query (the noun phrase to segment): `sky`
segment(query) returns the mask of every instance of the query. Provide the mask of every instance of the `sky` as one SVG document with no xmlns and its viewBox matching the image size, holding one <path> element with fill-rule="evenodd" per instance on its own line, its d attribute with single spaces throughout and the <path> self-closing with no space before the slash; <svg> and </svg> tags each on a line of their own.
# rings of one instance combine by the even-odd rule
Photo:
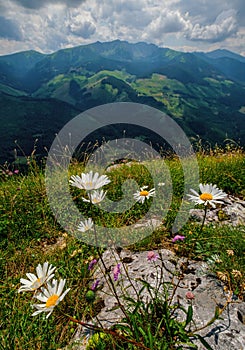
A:
<svg viewBox="0 0 245 350">
<path fill-rule="evenodd" d="M 217 49 L 227 49 L 245 56 L 245 11 L 244 0 L 127 0 L 0 0 L 0 55 L 3 55 L 26 50 L 34 50 L 44 53 L 50 53 L 65 48 L 88 44 L 99 41 L 125 40 L 132 43 L 141 42 L 153 43 L 161 47 L 166 47 L 180 51 L 211 51 Z"/>
</svg>

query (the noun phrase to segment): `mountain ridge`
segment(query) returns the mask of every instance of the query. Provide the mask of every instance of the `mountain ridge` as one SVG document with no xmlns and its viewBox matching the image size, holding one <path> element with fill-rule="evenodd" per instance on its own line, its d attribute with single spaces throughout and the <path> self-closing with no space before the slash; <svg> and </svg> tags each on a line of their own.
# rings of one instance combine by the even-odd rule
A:
<svg viewBox="0 0 245 350">
<path fill-rule="evenodd" d="M 86 44 L 74 46 L 75 47 L 64 48 L 54 51 L 50 53 L 42 53 L 36 50 L 30 49 L 31 50 L 18 51 L 13 53 L 5 54 L 0 54 L 0 59 L 3 57 L 8 57 L 15 56 L 19 54 L 25 54 L 32 53 L 44 56 L 48 56 L 58 52 L 72 49 L 77 48 L 99 45 L 118 43 L 125 43 L 131 45 L 145 45 L 150 47 L 154 47 L 157 49 L 163 49 L 170 50 L 175 52 L 184 53 L 195 53 L 199 54 L 199 53 L 207 55 L 213 57 L 211 58 L 224 57 L 231 57 L 235 58 L 240 59 L 243 61 L 245 60 L 245 56 L 242 55 L 227 49 L 217 49 L 210 51 L 183 51 L 179 50 L 171 49 L 167 47 L 159 47 L 155 44 L 142 41 L 134 43 L 131 43 L 125 40 L 121 40 L 117 39 L 116 40 L 103 42 L 104 41 L 97 41 L 93 43 Z"/>
<path fill-rule="evenodd" d="M 243 56 L 238 55 L 226 50 L 225 54 L 221 55 L 221 51 L 216 50 L 210 53 L 194 53 L 177 51 L 167 48 L 160 48 L 153 44 L 149 44 L 142 42 L 131 44 L 126 41 L 114 41 L 102 43 L 98 42 L 90 44 L 77 46 L 73 48 L 62 49 L 50 54 L 42 54 L 35 51 L 26 51 L 4 56 L 0 56 L 0 80 L 3 81 L 3 74 L 2 70 L 6 68 L 1 66 L 5 63 L 12 68 L 9 74 L 11 75 L 17 71 L 20 66 L 24 74 L 17 74 L 18 78 L 22 77 L 22 83 L 27 91 L 31 92 L 48 79 L 50 80 L 54 75 L 65 72 L 72 67 L 76 68 L 84 64 L 88 69 L 98 71 L 104 68 L 125 69 L 132 73 L 144 75 L 151 74 L 160 70 L 164 73 L 170 67 L 174 66 L 174 70 L 179 63 L 185 64 L 184 60 L 199 60 L 198 64 L 207 65 L 207 69 L 213 68 L 216 75 L 223 74 L 239 83 L 245 83 L 245 57 L 243 62 Z M 235 74 L 229 73 L 232 69 L 234 62 L 229 60 L 239 56 L 239 70 L 242 70 L 240 74 Z M 20 86 L 13 83 L 13 79 L 6 78 L 5 81 L 15 88 Z M 30 80 L 33 74 L 37 82 L 34 86 L 30 84 Z M 144 70 L 140 69 L 136 66 L 144 62 L 145 64 Z M 222 61 L 226 62 L 226 68 L 223 72 L 222 68 Z M 212 57 L 216 51 L 219 52 L 218 58 Z M 15 65 L 11 66 L 13 60 L 15 60 Z M 215 59 L 220 60 L 215 65 Z M 231 57 L 227 57 L 227 51 Z M 22 62 L 25 61 L 24 68 Z M 154 70 L 153 63 L 155 66 L 155 72 Z M 230 65 L 228 69 L 227 65 Z"/>
</svg>

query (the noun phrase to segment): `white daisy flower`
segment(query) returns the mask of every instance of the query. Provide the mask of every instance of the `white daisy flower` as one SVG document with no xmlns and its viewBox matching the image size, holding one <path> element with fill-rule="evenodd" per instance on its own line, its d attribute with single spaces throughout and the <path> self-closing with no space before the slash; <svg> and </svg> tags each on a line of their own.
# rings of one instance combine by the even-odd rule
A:
<svg viewBox="0 0 245 350">
<path fill-rule="evenodd" d="M 43 304 L 36 304 L 32 305 L 38 310 L 31 315 L 34 316 L 42 312 L 48 313 L 46 317 L 47 319 L 53 311 L 55 306 L 56 306 L 64 299 L 65 295 L 69 292 L 70 288 L 68 288 L 62 295 L 62 292 L 64 288 L 66 280 L 61 279 L 59 283 L 59 285 L 57 280 L 53 280 L 52 283 L 53 284 L 47 283 L 47 288 L 41 287 L 42 292 L 35 296 L 39 301 L 43 302 Z"/>
<path fill-rule="evenodd" d="M 93 229 L 93 222 L 91 218 L 87 219 L 83 222 L 81 221 L 78 227 L 78 230 L 82 232 L 85 232 L 89 230 Z"/>
<path fill-rule="evenodd" d="M 209 184 L 199 184 L 199 188 L 201 192 L 200 196 L 195 190 L 191 189 L 189 190 L 195 195 L 188 194 L 189 199 L 192 201 L 196 204 L 202 204 L 206 205 L 210 204 L 214 209 L 216 207 L 215 203 L 221 203 L 222 205 L 223 201 L 222 200 L 227 197 L 227 194 L 225 193 L 221 190 L 215 185 Z"/>
<path fill-rule="evenodd" d="M 89 195 L 90 199 L 87 199 L 83 197 L 82 200 L 85 202 L 91 202 L 93 204 L 99 204 L 104 199 L 107 192 L 102 190 L 101 191 L 97 191 L 97 190 L 95 191 Z"/>
<path fill-rule="evenodd" d="M 77 175 L 72 175 L 70 180 L 69 181 L 71 185 L 80 189 L 91 190 L 99 189 L 100 188 L 109 183 L 111 182 L 107 176 L 108 175 L 103 175 L 99 176 L 99 174 L 97 171 L 94 175 L 92 170 L 88 173 L 83 173 L 82 172 L 81 177 Z"/>
<path fill-rule="evenodd" d="M 220 263 L 223 261 L 219 258 L 221 257 L 217 254 L 213 254 L 210 258 L 207 259 L 207 264 L 210 266 L 215 265 L 216 263 Z"/>
<path fill-rule="evenodd" d="M 42 267 L 40 263 L 36 268 L 37 277 L 35 274 L 31 273 L 25 273 L 28 278 L 28 279 L 21 278 L 20 281 L 23 285 L 19 288 L 18 292 L 35 291 L 39 288 L 46 282 L 48 282 L 51 278 L 55 277 L 54 276 L 53 272 L 55 271 L 56 267 L 53 267 L 51 263 L 49 266 L 49 262 L 45 262 Z"/>
<path fill-rule="evenodd" d="M 155 194 L 155 188 L 152 189 L 148 191 L 148 189 L 147 191 L 148 186 L 142 186 L 144 187 L 140 188 L 140 191 L 138 191 L 135 193 L 133 195 L 137 202 L 139 202 L 143 204 L 145 200 L 145 199 L 149 199 L 149 198 L 154 196 Z"/>
</svg>

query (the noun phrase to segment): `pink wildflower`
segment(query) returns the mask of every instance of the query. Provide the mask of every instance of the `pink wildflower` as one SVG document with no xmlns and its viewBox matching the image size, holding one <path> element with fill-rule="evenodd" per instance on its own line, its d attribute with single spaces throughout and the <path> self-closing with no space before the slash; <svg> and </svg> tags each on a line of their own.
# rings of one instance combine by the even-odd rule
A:
<svg viewBox="0 0 245 350">
<path fill-rule="evenodd" d="M 19 170 L 17 168 L 15 171 L 14 169 L 14 174 L 18 174 L 19 172 Z"/>
<path fill-rule="evenodd" d="M 182 241 L 185 239 L 185 236 L 180 235 L 176 235 L 172 240 L 173 243 L 179 240 Z"/>
<path fill-rule="evenodd" d="M 147 260 L 150 261 L 155 261 L 160 257 L 153 251 L 149 251 L 147 255 Z"/>
<path fill-rule="evenodd" d="M 121 272 L 120 268 L 120 264 L 118 263 L 114 268 L 113 270 L 114 280 L 115 281 L 119 280 L 118 279 L 118 277 Z"/>
<path fill-rule="evenodd" d="M 190 300 L 193 300 L 195 297 L 195 295 L 190 291 L 189 290 L 186 294 L 186 298 Z"/>
</svg>

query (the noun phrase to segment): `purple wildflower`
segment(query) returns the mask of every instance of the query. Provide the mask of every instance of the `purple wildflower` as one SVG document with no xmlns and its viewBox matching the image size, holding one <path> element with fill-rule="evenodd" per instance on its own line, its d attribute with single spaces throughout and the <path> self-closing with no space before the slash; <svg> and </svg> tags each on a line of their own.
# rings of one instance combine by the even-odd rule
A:
<svg viewBox="0 0 245 350">
<path fill-rule="evenodd" d="M 114 268 L 113 270 L 114 280 L 115 281 L 119 280 L 118 279 L 118 277 L 121 272 L 120 268 L 120 264 L 118 263 Z"/>
<path fill-rule="evenodd" d="M 97 261 L 98 260 L 94 259 L 89 263 L 88 270 L 91 271 L 97 262 Z"/>
<path fill-rule="evenodd" d="M 172 240 L 173 243 L 179 240 L 182 241 L 185 239 L 185 236 L 180 235 L 176 235 Z"/>
<path fill-rule="evenodd" d="M 155 261 L 160 257 L 153 251 L 149 251 L 147 255 L 147 260 L 150 261 Z"/>
<path fill-rule="evenodd" d="M 95 291 L 98 286 L 100 282 L 100 280 L 98 279 L 92 284 L 91 289 L 93 291 Z"/>
</svg>

